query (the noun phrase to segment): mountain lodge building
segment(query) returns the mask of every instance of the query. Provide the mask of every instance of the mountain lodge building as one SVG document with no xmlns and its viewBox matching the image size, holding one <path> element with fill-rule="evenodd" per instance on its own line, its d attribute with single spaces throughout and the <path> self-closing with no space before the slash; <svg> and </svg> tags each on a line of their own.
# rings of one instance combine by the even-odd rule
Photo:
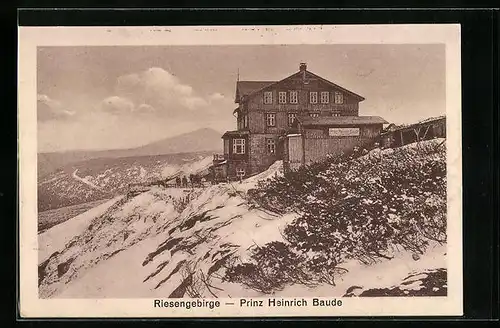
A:
<svg viewBox="0 0 500 328">
<path fill-rule="evenodd" d="M 380 137 L 382 126 L 388 122 L 377 116 L 359 116 L 359 105 L 365 98 L 309 71 L 305 63 L 300 63 L 299 71 L 279 81 L 237 81 L 235 101 L 239 106 L 232 112 L 237 120 L 237 129 L 222 134 L 224 155 L 214 155 L 214 167 L 216 179 L 225 178 L 233 179 L 251 176 L 266 170 L 275 160 L 283 160 L 285 169 L 293 169 L 325 157 L 329 154 L 365 146 Z"/>
</svg>

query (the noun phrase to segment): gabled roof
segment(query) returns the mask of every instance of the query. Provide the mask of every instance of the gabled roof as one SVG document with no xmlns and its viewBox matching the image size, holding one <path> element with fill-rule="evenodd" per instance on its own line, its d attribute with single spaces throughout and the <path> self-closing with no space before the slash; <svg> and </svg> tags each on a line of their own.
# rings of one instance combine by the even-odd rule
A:
<svg viewBox="0 0 500 328">
<path fill-rule="evenodd" d="M 386 124 L 390 123 L 378 116 L 340 116 L 336 117 L 328 116 L 318 117 L 298 117 L 298 121 L 304 126 L 312 126 L 345 125 L 356 125 L 379 124 Z"/>
<path fill-rule="evenodd" d="M 243 96 L 249 96 L 260 91 L 262 91 L 283 81 L 290 78 L 303 73 L 301 70 L 285 78 L 278 81 L 239 81 L 237 82 L 235 103 L 237 102 L 239 97 Z M 319 79 L 325 83 L 338 89 L 343 91 L 348 94 L 361 101 L 365 100 L 365 98 L 336 84 L 317 75 L 305 69 L 305 72 Z"/>
<path fill-rule="evenodd" d="M 365 98 L 359 95 L 340 86 L 315 74 L 311 72 L 306 70 L 306 72 L 307 72 L 315 77 L 332 86 L 339 89 L 356 98 L 360 101 L 366 100 L 365 99 Z"/>
<path fill-rule="evenodd" d="M 247 96 L 269 85 L 276 83 L 276 81 L 239 81 L 237 82 L 236 91 L 236 95 L 235 100 L 236 102 L 239 98 L 243 96 Z"/>
</svg>

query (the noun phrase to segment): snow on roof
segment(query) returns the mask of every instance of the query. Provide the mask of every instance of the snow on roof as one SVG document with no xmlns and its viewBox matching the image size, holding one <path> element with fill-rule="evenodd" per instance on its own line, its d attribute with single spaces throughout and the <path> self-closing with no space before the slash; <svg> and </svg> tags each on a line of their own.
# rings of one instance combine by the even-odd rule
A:
<svg viewBox="0 0 500 328">
<path fill-rule="evenodd" d="M 306 117 L 298 118 L 299 122 L 304 126 L 315 125 L 330 125 L 334 126 L 343 125 L 351 125 L 374 124 L 388 124 L 388 122 L 379 116 L 347 116 L 331 117 L 324 116 L 322 117 Z"/>
</svg>

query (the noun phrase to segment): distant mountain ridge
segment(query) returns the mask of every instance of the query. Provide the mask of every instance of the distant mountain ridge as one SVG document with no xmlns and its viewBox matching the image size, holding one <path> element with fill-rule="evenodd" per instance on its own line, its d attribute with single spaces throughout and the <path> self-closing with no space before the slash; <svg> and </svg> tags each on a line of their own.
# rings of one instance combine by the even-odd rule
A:
<svg viewBox="0 0 500 328">
<path fill-rule="evenodd" d="M 218 152 L 222 150 L 221 133 L 209 128 L 204 128 L 172 137 L 167 138 L 134 148 L 124 149 L 88 151 L 84 150 L 75 151 L 38 153 L 38 178 L 43 177 L 69 164 L 96 158 L 114 158 L 144 156 L 153 156 L 182 153 L 190 153 L 210 151 Z"/>
</svg>

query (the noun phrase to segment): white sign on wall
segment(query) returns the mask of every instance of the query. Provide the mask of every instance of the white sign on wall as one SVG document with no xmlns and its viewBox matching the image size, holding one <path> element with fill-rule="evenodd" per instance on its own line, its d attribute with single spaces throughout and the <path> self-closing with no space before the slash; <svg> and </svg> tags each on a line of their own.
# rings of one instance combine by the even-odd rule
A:
<svg viewBox="0 0 500 328">
<path fill-rule="evenodd" d="M 329 128 L 329 136 L 359 136 L 360 134 L 360 129 L 358 128 Z"/>
</svg>

